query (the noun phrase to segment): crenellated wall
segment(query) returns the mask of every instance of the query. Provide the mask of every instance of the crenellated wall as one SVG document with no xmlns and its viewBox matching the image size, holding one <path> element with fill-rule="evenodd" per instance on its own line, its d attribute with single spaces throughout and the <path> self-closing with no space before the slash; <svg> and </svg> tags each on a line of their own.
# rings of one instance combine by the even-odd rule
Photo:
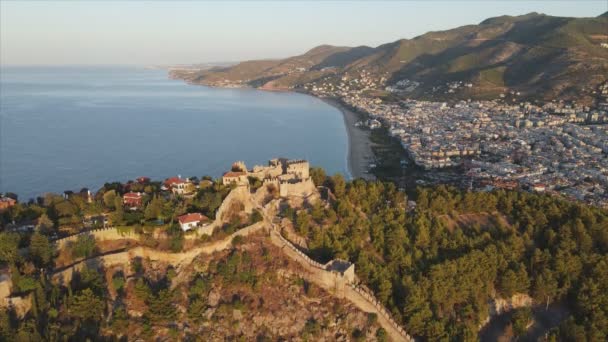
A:
<svg viewBox="0 0 608 342">
<path fill-rule="evenodd" d="M 281 181 L 279 185 L 280 197 L 301 197 L 306 198 L 318 192 L 311 178 L 308 178 L 297 182 Z"/>
<path fill-rule="evenodd" d="M 125 239 L 129 238 L 133 239 L 137 239 L 139 235 L 132 230 L 129 230 L 125 232 L 120 232 L 114 227 L 108 227 L 106 228 L 102 228 L 86 231 L 60 239 L 54 241 L 57 249 L 65 248 L 69 244 L 75 242 L 79 236 L 85 235 L 89 235 L 94 237 L 96 241 L 105 241 Z"/>
<path fill-rule="evenodd" d="M 273 229 L 271 232 L 271 241 L 283 249 L 286 254 L 301 264 L 308 271 L 299 275 L 323 288 L 331 291 L 338 297 L 347 299 L 363 311 L 376 313 L 378 316 L 378 322 L 387 332 L 393 341 L 402 341 L 413 342 L 414 340 L 392 317 L 382 304 L 374 296 L 370 290 L 361 285 L 356 284 L 354 269 L 354 264 L 347 268 L 344 272 L 328 271 L 329 266 L 336 261 L 333 260 L 324 265 L 313 260 L 286 239 L 277 231 Z"/>
<path fill-rule="evenodd" d="M 185 265 L 190 264 L 194 258 L 201 254 L 209 254 L 229 248 L 232 244 L 232 240 L 237 236 L 246 236 L 258 232 L 264 228 L 264 222 L 259 222 L 239 230 L 222 240 L 213 242 L 181 253 L 174 253 L 161 251 L 146 247 L 135 247 L 126 251 L 108 254 L 87 259 L 60 271 L 55 272 L 52 276 L 53 281 L 62 284 L 66 284 L 70 282 L 74 273 L 80 271 L 84 267 L 109 267 L 123 265 L 126 272 L 130 272 L 130 265 L 132 260 L 136 258 L 149 259 L 150 261 L 167 263 L 178 269 Z"/>
</svg>

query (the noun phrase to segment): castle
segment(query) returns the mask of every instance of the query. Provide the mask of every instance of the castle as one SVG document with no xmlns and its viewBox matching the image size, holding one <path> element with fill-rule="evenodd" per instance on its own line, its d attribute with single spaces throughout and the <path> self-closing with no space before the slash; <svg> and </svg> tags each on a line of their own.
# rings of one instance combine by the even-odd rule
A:
<svg viewBox="0 0 608 342">
<path fill-rule="evenodd" d="M 302 197 L 307 197 L 314 191 L 315 187 L 309 174 L 309 163 L 305 160 L 290 160 L 283 158 L 270 159 L 267 166 L 262 166 L 256 165 L 250 170 L 247 169 L 245 163 L 241 161 L 235 162 L 232 166 L 231 171 L 225 173 L 222 178 L 222 183 L 226 185 L 234 183 L 238 185 L 249 185 L 249 178 L 253 178 L 262 181 L 264 185 L 271 184 L 277 188 L 281 197 L 297 196 Z"/>
</svg>

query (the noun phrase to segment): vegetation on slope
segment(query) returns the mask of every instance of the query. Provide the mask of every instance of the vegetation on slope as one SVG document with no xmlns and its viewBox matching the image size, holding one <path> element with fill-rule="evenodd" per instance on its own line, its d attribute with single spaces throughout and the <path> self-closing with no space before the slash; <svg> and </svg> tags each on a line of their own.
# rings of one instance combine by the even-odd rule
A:
<svg viewBox="0 0 608 342">
<path fill-rule="evenodd" d="M 521 192 L 464 192 L 442 186 L 431 189 L 419 189 L 415 199 L 417 204 L 415 210 L 407 211 L 405 196 L 390 183 L 355 181 L 348 184 L 338 175 L 323 182 L 331 188 L 336 199 L 331 207 L 314 206 L 308 210 L 296 212 L 288 207 L 282 213 L 292 220 L 297 232 L 306 237 L 311 256 L 322 261 L 337 257 L 355 261 L 357 274 L 405 326 L 408 332 L 428 340 L 476 340 L 479 327 L 489 315 L 488 301 L 495 296 L 508 298 L 516 293 L 530 294 L 540 306 L 560 301 L 569 307 L 573 315 L 549 335 L 565 340 L 605 340 L 608 335 L 608 212 L 581 204 L 567 202 L 557 198 Z M 482 224 L 450 225 L 446 219 L 457 221 L 462 214 L 478 214 L 486 217 Z"/>
<path fill-rule="evenodd" d="M 276 61 L 249 61 L 217 71 L 204 71 L 191 80 L 197 82 L 214 84 L 219 81 L 235 82 L 258 87 L 272 81 L 272 87 L 291 88 L 307 83 L 336 81 L 345 73 L 356 73 L 364 69 L 378 75 L 388 76 L 389 85 L 405 78 L 421 82 L 421 87 L 409 97 L 429 95 L 433 87 L 452 81 L 472 82 L 476 91 L 454 94 L 450 96 L 484 97 L 490 94 L 497 95 L 508 88 L 540 98 L 551 99 L 561 96 L 567 99 L 575 99 L 589 95 L 582 90 L 592 88 L 606 79 L 608 72 L 608 50 L 599 44 L 608 42 L 608 18 L 604 15 L 592 18 L 577 18 L 555 17 L 534 13 L 521 16 L 505 16 L 487 19 L 478 25 L 469 25 L 445 31 L 431 32 L 412 39 L 403 39 L 373 48 L 364 46 L 352 48 L 321 46 L 299 56 Z M 486 70 L 492 70 L 492 79 L 503 82 L 484 82 Z"/>
<path fill-rule="evenodd" d="M 548 196 L 521 192 L 465 192 L 446 187 L 420 188 L 413 197 L 416 207 L 392 183 L 356 181 L 347 182 L 339 175 L 327 177 L 321 169 L 313 169 L 310 174 L 315 183 L 332 189 L 328 206 L 321 202 L 306 209 L 283 207 L 281 214 L 292 221 L 296 232 L 305 237 L 309 255 L 321 262 L 340 257 L 355 262 L 357 275 L 405 327 L 408 332 L 426 340 L 477 340 L 480 326 L 489 316 L 488 300 L 496 297 L 507 298 L 517 293 L 530 294 L 541 309 L 554 302 L 568 308 L 570 316 L 548 334 L 560 340 L 605 340 L 608 335 L 608 211 Z M 235 322 L 231 312 L 209 304 L 209 292 L 197 293 L 198 274 L 208 288 L 233 289 L 219 295 L 229 305 L 244 306 L 249 313 L 266 312 L 266 304 L 259 306 L 261 292 L 274 287 L 281 288 L 271 275 L 286 262 L 260 240 L 234 240 L 235 248 L 215 261 L 195 264 L 191 270 L 177 274 L 165 265 L 134 261 L 132 270 L 104 269 L 102 273 L 85 269 L 69 283 L 61 285 L 51 282 L 49 276 L 57 264 L 57 252 L 49 241 L 47 223 L 44 219 L 35 234 L 0 232 L 0 261 L 4 269 L 9 269 L 13 284 L 13 295 L 32 298 L 33 307 L 22 320 L 5 311 L 0 316 L 0 339 L 26 338 L 52 340 L 65 336 L 81 339 L 87 336 L 110 335 L 148 336 L 153 333 L 178 334 L 174 322 L 188 322 L 190 327 L 224 336 L 233 330 L 226 326 L 212 330 L 218 322 Z M 59 255 L 76 259 L 104 252 L 103 246 L 84 238 Z M 302 329 L 284 336 L 333 332 L 318 316 L 309 321 L 298 321 Z M 33 203 L 12 208 L 5 214 L 11 216 L 29 211 L 59 219 L 49 210 L 59 204 L 51 201 L 50 208 Z M 526 313 L 514 315 L 513 331 L 521 335 L 529 320 Z M 349 336 L 375 336 L 375 329 L 357 325 L 360 331 L 342 330 Z M 241 321 L 236 325 L 247 337 L 248 325 Z M 203 322 L 214 322 L 210 325 L 196 325 L 201 312 L 205 312 Z M 214 321 L 210 309 L 214 307 L 220 318 Z M 176 199 L 175 208 L 184 206 L 184 199 Z M 277 311 L 267 311 L 268 316 L 277 315 Z M 279 292 L 270 297 L 281 298 Z"/>
</svg>

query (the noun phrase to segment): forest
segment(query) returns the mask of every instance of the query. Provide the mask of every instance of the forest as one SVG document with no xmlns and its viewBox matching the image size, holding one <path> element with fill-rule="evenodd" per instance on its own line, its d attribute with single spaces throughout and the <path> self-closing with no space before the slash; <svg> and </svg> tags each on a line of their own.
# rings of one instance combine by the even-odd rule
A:
<svg viewBox="0 0 608 342">
<path fill-rule="evenodd" d="M 477 341 L 480 327 L 488 316 L 488 301 L 492 298 L 508 298 L 516 294 L 529 294 L 539 308 L 559 304 L 568 308 L 569 317 L 547 333 L 548 340 L 605 341 L 608 337 L 608 214 L 606 210 L 547 195 L 516 191 L 469 192 L 445 186 L 421 188 L 410 199 L 389 182 L 356 180 L 348 182 L 340 175 L 328 176 L 320 169 L 311 169 L 311 175 L 315 183 L 330 190 L 329 201 L 315 203 L 304 209 L 284 206 L 279 215 L 292 221 L 296 232 L 306 239 L 309 255 L 321 263 L 339 257 L 355 263 L 357 276 L 392 313 L 411 335 L 427 341 Z M 86 212 L 109 212 L 112 219 L 123 225 L 135 225 L 154 229 L 155 220 L 170 221 L 178 214 L 192 210 L 201 211 L 211 216 L 229 189 L 215 183 L 198 191 L 194 199 L 166 198 L 152 190 L 141 212 L 123 212 L 119 201 L 121 189 L 108 186 L 90 203 L 50 195 L 35 202 L 16 206 L 3 213 L 4 229 L 0 234 L 0 265 L 12 278 L 14 295 L 33 295 L 33 307 L 23 319 L 17 319 L 12 312 L 0 311 L 0 340 L 60 340 L 62 336 L 84 337 L 95 336 L 102 317 L 107 330 L 123 331 L 129 318 L 122 305 L 107 305 L 109 287 L 119 293 L 128 281 L 118 274 L 109 285 L 96 271 L 84 269 L 70 284 L 60 286 L 50 281 L 58 253 L 52 241 L 60 226 L 67 220 L 77 220 Z M 134 300 L 141 300 L 149 308 L 145 318 L 151 323 L 166 322 L 176 315 L 171 303 L 174 297 L 167 289 L 172 275 L 169 269 L 165 280 L 136 280 Z M 258 281 L 255 271 L 247 265 L 247 256 L 234 255 L 213 267 L 222 279 L 256 288 Z M 188 312 L 193 319 L 204 307 L 198 288 L 205 287 L 205 273 L 192 284 Z M 95 240 L 81 238 L 71 248 L 73 258 L 85 258 L 96 254 Z M 24 217 L 38 218 L 34 233 L 6 231 L 6 223 Z M 524 334 L 529 312 L 521 311 L 515 315 L 514 330 L 516 334 Z M 133 273 L 141 273 L 141 265 L 135 262 Z M 130 224 L 129 215 L 138 215 Z M 181 244 L 170 250 L 179 251 Z"/>
<path fill-rule="evenodd" d="M 409 333 L 427 340 L 476 340 L 480 325 L 488 315 L 488 300 L 493 297 L 508 298 L 517 293 L 530 294 L 537 305 L 565 304 L 572 315 L 557 328 L 548 333 L 550 340 L 604 341 L 608 336 L 608 211 L 552 196 L 518 191 L 467 192 L 442 185 L 430 188 L 419 188 L 410 200 L 391 183 L 357 180 L 347 183 L 341 175 L 326 177 L 322 170 L 313 170 L 312 175 L 317 184 L 329 187 L 335 197 L 331 206 L 314 205 L 308 210 L 283 209 L 282 215 L 291 219 L 297 232 L 306 237 L 310 256 L 323 262 L 336 257 L 355 261 L 357 275 L 404 325 Z M 463 224 L 453 224 L 463 217 L 474 218 Z"/>
</svg>

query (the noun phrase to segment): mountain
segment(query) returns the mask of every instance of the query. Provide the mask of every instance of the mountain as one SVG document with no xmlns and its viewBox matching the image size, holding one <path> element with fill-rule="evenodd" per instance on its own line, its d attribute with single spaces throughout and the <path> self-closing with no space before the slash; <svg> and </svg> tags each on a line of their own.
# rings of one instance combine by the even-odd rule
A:
<svg viewBox="0 0 608 342">
<path fill-rule="evenodd" d="M 231 67 L 202 71 L 186 75 L 176 74 L 172 76 L 185 78 L 194 83 L 213 85 L 237 84 L 256 87 L 290 89 L 327 82 L 337 82 L 345 75 L 355 75 L 366 72 L 378 78 L 384 77 L 384 87 L 405 79 L 419 82 L 420 86 L 408 96 L 421 98 L 435 96 L 432 90 L 452 82 L 472 83 L 472 87 L 448 95 L 453 97 L 474 98 L 494 97 L 506 91 L 518 91 L 525 95 L 549 99 L 574 99 L 589 98 L 597 85 L 606 80 L 608 73 L 608 48 L 602 47 L 601 43 L 608 43 L 608 17 L 607 13 L 591 18 L 578 18 L 556 17 L 535 13 L 519 16 L 503 16 L 486 19 L 477 25 L 468 25 L 445 31 L 430 32 L 411 39 L 404 39 L 374 47 L 339 47 L 324 45 L 312 49 L 301 55 L 280 60 L 268 60 L 246 61 Z"/>
</svg>

